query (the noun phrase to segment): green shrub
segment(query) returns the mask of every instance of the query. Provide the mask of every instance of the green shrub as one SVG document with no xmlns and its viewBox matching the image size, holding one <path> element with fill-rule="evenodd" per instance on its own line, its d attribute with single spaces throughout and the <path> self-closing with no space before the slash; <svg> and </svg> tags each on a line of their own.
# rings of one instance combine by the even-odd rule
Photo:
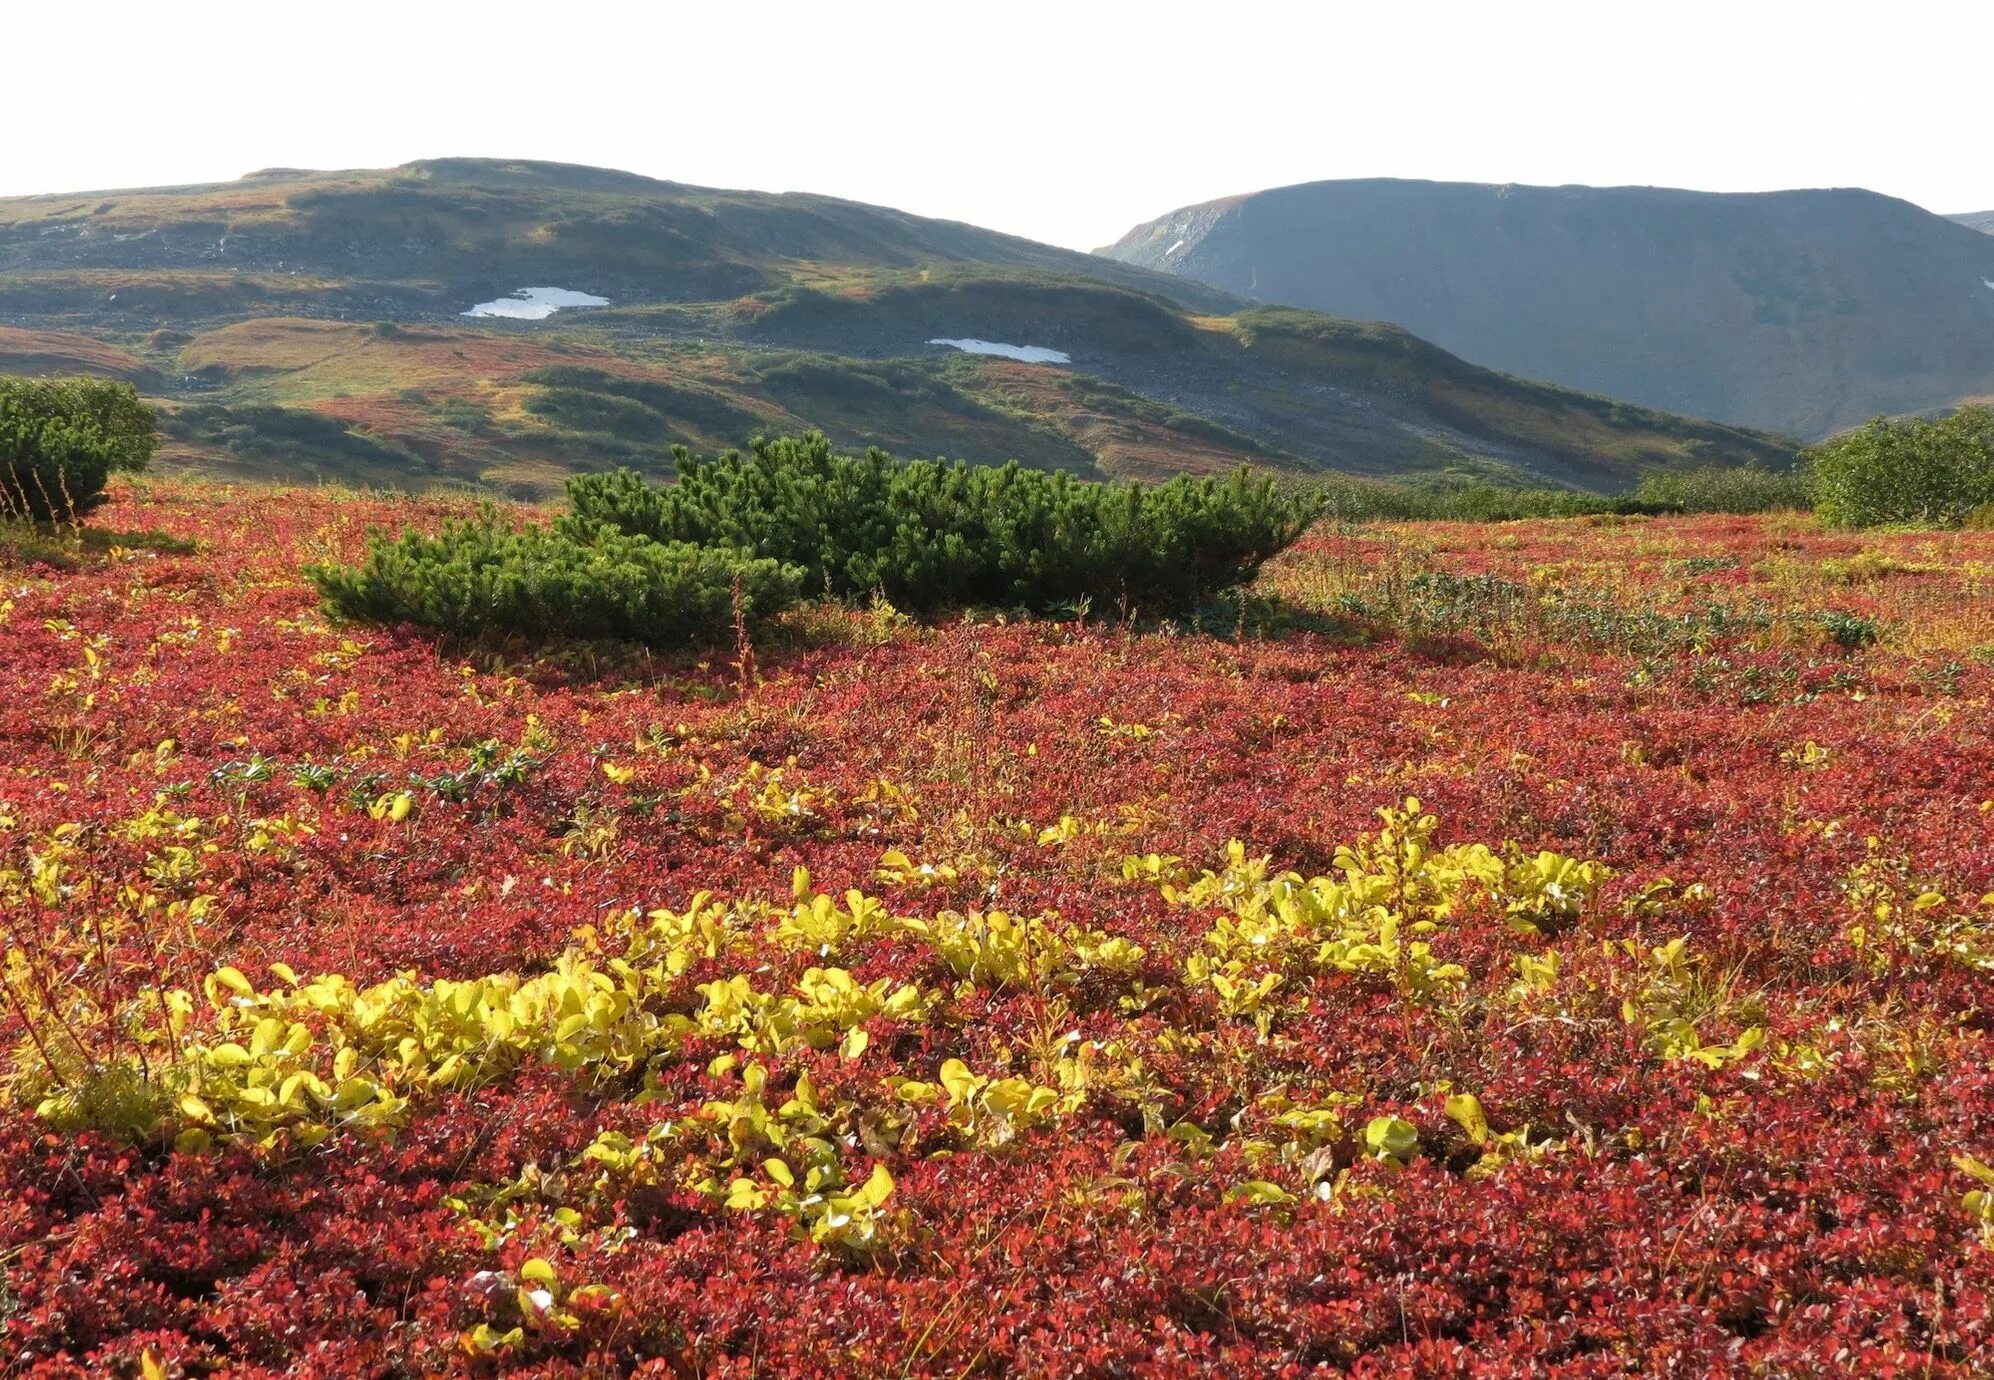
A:
<svg viewBox="0 0 1994 1380">
<path fill-rule="evenodd" d="M 1813 476 L 1806 468 L 1782 471 L 1753 467 L 1704 466 L 1690 469 L 1652 473 L 1644 477 L 1633 496 L 1635 502 L 1652 510 L 1691 513 L 1754 514 L 1778 510 L 1804 510 L 1813 506 Z"/>
<path fill-rule="evenodd" d="M 1816 621 L 1827 638 L 1838 647 L 1852 651 L 1873 645 L 1880 640 L 1883 630 L 1876 621 L 1842 610 L 1824 610 L 1816 615 Z"/>
<path fill-rule="evenodd" d="M 586 367 L 562 365 L 542 368 L 524 375 L 526 381 L 552 389 L 577 390 L 598 395 L 612 395 L 643 405 L 667 422 L 683 422 L 701 431 L 745 438 L 756 432 L 760 418 L 713 389 L 655 379 L 633 379 Z M 656 427 L 649 435 L 662 435 L 662 427 Z"/>
<path fill-rule="evenodd" d="M 1428 521 L 1495 522 L 1538 518 L 1582 516 L 1620 511 L 1621 501 L 1572 489 L 1498 484 L 1483 479 L 1450 477 L 1405 481 L 1376 480 L 1328 474 L 1310 481 L 1320 496 L 1324 512 L 1342 521 Z"/>
<path fill-rule="evenodd" d="M 623 640 L 661 647 L 720 641 L 732 633 L 737 594 L 741 617 L 752 628 L 795 601 L 802 572 L 769 559 L 747 556 L 732 549 L 657 542 L 604 528 L 581 533 L 532 525 L 514 528 L 489 507 L 475 520 L 447 524 L 436 536 L 410 532 L 397 539 L 375 537 L 364 563 L 355 568 L 313 567 L 307 571 L 331 610 L 349 618 L 382 623 L 409 622 L 471 636 L 492 632 Z"/>
<path fill-rule="evenodd" d="M 1704 466 L 1692 469 L 1648 474 L 1631 495 L 1607 496 L 1565 488 L 1496 482 L 1481 477 L 1449 475 L 1402 480 L 1377 480 L 1344 475 L 1324 475 L 1308 481 L 1320 496 L 1324 512 L 1342 521 L 1427 521 L 1494 522 L 1610 514 L 1751 513 L 1812 506 L 1808 474 L 1747 467 Z"/>
<path fill-rule="evenodd" d="M 467 398 L 450 397 L 442 400 L 437 409 L 438 417 L 442 424 L 458 430 L 474 433 L 485 433 L 491 426 L 492 416 L 488 406 Z"/>
<path fill-rule="evenodd" d="M 1818 514 L 1831 525 L 1858 528 L 1895 523 L 1959 526 L 1977 509 L 1994 501 L 1994 410 L 1970 405 L 1939 421 L 1877 419 L 1806 453 L 1815 479 Z"/>
<path fill-rule="evenodd" d="M 51 380 L 0 377 L 0 515 L 44 521 L 69 521 L 101 504 L 110 473 L 144 469 L 157 446 L 153 415 L 130 383 L 94 378 Z"/>
<path fill-rule="evenodd" d="M 1119 601 L 1153 612 L 1187 607 L 1203 596 L 1250 580 L 1263 562 L 1296 540 L 1317 508 L 1314 501 L 1242 472 L 1227 480 L 1182 477 L 1157 486 L 1091 483 L 1065 473 L 936 461 L 899 462 L 874 449 L 861 457 L 834 453 L 826 438 L 813 435 L 757 441 L 749 451 L 702 458 L 677 449 L 679 481 L 656 489 L 630 470 L 578 477 L 567 486 L 573 512 L 562 524 L 582 533 L 604 525 L 655 540 L 733 546 L 803 568 L 810 586 L 845 596 L 880 592 L 902 609 L 980 605 L 1048 609 L 1090 600 Z"/>
<path fill-rule="evenodd" d="M 614 394 L 561 386 L 543 388 L 523 404 L 527 412 L 566 429 L 586 433 L 601 433 L 632 441 L 656 441 L 670 437 L 670 426 L 659 413 L 643 402 Z"/>
<path fill-rule="evenodd" d="M 351 423 L 310 410 L 273 405 L 198 403 L 179 407 L 160 418 L 162 433 L 193 445 L 222 449 L 233 455 L 282 461 L 295 468 L 322 461 L 337 467 L 376 465 L 401 470 L 428 470 L 434 466 L 402 443 L 357 429 Z"/>
</svg>

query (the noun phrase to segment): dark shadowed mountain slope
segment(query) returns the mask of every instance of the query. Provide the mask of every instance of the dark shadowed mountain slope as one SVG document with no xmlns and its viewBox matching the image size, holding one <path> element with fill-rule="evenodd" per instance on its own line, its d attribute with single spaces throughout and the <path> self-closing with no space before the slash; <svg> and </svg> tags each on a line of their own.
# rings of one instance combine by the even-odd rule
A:
<svg viewBox="0 0 1994 1380">
<path fill-rule="evenodd" d="M 674 442 L 715 449 L 764 432 L 819 427 L 843 444 L 1149 477 L 1238 465 L 1387 474 L 1496 467 L 1599 489 L 1626 488 L 1648 469 L 1698 463 L 1781 463 L 1792 446 L 1771 436 L 1634 407 L 1481 369 L 1395 328 L 1257 308 L 1237 295 L 1188 279 L 979 229 L 827 197 L 714 190 L 565 165 L 448 158 L 371 172 L 266 171 L 227 185 L 0 199 L 0 370 L 113 373 L 135 379 L 167 411 L 168 461 L 238 474 L 422 485 L 480 482 L 523 494 L 550 493 L 567 472 L 622 463 L 664 471 Z M 530 287 L 584 295 L 545 319 L 492 319 L 464 314 Z"/>
<path fill-rule="evenodd" d="M 1479 364 L 1668 410 L 1817 437 L 1881 413 L 1932 410 L 1994 387 L 1994 239 L 1904 202 L 1857 189 L 1721 195 L 1651 188 L 1536 187 L 1365 180 L 1304 184 L 1185 208 L 1138 227 L 1101 253 L 1118 261 L 1174 272 L 1240 294 L 1349 317 L 1389 320 Z"/>
</svg>

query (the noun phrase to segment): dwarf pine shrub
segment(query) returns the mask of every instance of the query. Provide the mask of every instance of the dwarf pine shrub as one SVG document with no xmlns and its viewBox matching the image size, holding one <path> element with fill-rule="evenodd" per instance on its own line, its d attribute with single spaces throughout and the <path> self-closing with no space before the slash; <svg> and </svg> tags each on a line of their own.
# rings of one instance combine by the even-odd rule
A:
<svg viewBox="0 0 1994 1380">
<path fill-rule="evenodd" d="M 102 503 L 110 473 L 143 469 L 157 446 L 153 415 L 131 384 L 102 378 L 44 379 L 0 377 L 0 518 L 69 522 Z"/>
<path fill-rule="evenodd" d="M 678 483 L 659 489 L 629 470 L 578 477 L 567 485 L 572 511 L 562 530 L 585 532 L 604 526 L 657 541 L 727 545 L 802 568 L 808 586 L 847 596 L 880 593 L 904 610 L 980 605 L 1042 610 L 1092 599 L 1159 611 L 1189 607 L 1203 596 L 1249 581 L 1263 563 L 1297 539 L 1318 507 L 1314 500 L 1242 471 L 1227 479 L 1183 477 L 1155 486 L 1095 483 L 1064 473 L 943 461 L 896 461 L 875 448 L 862 455 L 838 454 L 822 435 L 757 440 L 749 451 L 702 458 L 677 448 Z"/>
<path fill-rule="evenodd" d="M 466 635 L 494 632 L 587 639 L 616 639 L 660 647 L 716 642 L 732 634 L 736 611 L 750 629 L 795 602 L 803 575 L 797 568 L 725 547 L 654 541 L 608 528 L 511 526 L 489 507 L 475 519 L 447 524 L 434 536 L 411 532 L 394 539 L 377 536 L 359 567 L 311 567 L 308 572 L 330 609 L 351 619 L 384 623 L 408 622 Z"/>
</svg>

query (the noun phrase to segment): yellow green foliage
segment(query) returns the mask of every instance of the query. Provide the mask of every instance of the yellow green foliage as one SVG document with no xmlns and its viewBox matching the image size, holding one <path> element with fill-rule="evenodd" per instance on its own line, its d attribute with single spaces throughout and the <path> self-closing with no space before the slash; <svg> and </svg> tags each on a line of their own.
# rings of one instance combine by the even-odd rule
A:
<svg viewBox="0 0 1994 1380">
<path fill-rule="evenodd" d="M 1229 845 L 1226 865 L 1182 886 L 1172 880 L 1178 860 L 1155 856 L 1125 859 L 1123 876 L 1157 882 L 1167 900 L 1179 905 L 1222 908 L 1204 939 L 1209 952 L 1192 955 L 1184 967 L 1187 984 L 1212 987 L 1227 1015 L 1250 1016 L 1264 1025 L 1269 1001 L 1290 973 L 1309 967 L 1386 979 L 1408 996 L 1429 998 L 1457 990 L 1469 980 L 1465 968 L 1435 956 L 1431 939 L 1472 904 L 1484 903 L 1520 932 L 1535 935 L 1560 929 L 1583 915 L 1610 873 L 1603 865 L 1548 852 L 1527 853 L 1511 844 L 1499 853 L 1483 844 L 1437 846 L 1437 821 L 1409 797 L 1402 807 L 1381 809 L 1383 829 L 1335 852 L 1335 875 L 1310 877 L 1272 871 L 1270 858 L 1250 858 L 1237 840 Z"/>
<path fill-rule="evenodd" d="M 1927 959 L 1955 963 L 1974 971 L 1994 973 L 1994 892 L 1979 897 L 1950 895 L 1938 884 L 1918 879 L 1908 858 L 1889 856 L 1878 838 L 1866 840 L 1867 857 L 1850 872 L 1844 886 L 1856 915 L 1847 932 L 1849 941 L 1875 973 L 1884 974 L 1896 965 Z"/>
<path fill-rule="evenodd" d="M 889 1080 L 898 1099 L 916 1106 L 944 1104 L 948 1122 L 980 1147 L 995 1148 L 1004 1145 L 1022 1131 L 1029 1130 L 1077 1110 L 1084 1097 L 1077 1091 L 1064 1092 L 1017 1077 L 995 1078 L 974 1074 L 960 1059 L 949 1059 L 942 1064 L 935 1083 L 906 1080 Z"/>
<path fill-rule="evenodd" d="M 1622 1018 L 1642 1030 L 1651 1049 L 1665 1058 L 1690 1059 L 1712 1069 L 1745 1059 L 1765 1043 L 1766 1034 L 1762 1024 L 1748 1023 L 1757 1005 L 1738 991 L 1735 973 L 1713 971 L 1703 957 L 1691 954 L 1684 936 L 1648 951 L 1649 965 L 1641 988 L 1623 1000 Z M 1631 938 L 1622 945 L 1628 956 L 1639 957 L 1640 946 Z M 1726 1041 L 1717 1031 L 1744 1025 Z"/>
</svg>

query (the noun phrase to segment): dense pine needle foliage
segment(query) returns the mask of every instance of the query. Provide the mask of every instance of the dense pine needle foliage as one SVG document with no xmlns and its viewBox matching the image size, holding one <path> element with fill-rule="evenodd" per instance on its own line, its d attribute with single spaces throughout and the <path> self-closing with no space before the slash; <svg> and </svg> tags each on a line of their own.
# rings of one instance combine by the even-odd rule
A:
<svg viewBox="0 0 1994 1380">
<path fill-rule="evenodd" d="M 488 509 L 472 520 L 445 524 L 435 537 L 416 532 L 376 540 L 358 567 L 313 567 L 310 574 L 331 609 L 349 618 L 380 623 L 415 623 L 471 636 L 491 632 L 583 639 L 614 639 L 659 646 L 718 641 L 732 630 L 737 613 L 750 626 L 794 602 L 801 572 L 766 558 L 749 557 L 728 548 L 653 541 L 608 530 L 589 532 L 587 540 L 536 525 L 513 526 Z"/>
<path fill-rule="evenodd" d="M 822 435 L 757 440 L 750 451 L 703 458 L 678 451 L 679 481 L 668 488 L 649 487 L 634 471 L 585 476 L 568 485 L 573 514 L 565 529 L 580 536 L 603 524 L 656 540 L 732 545 L 801 566 L 810 586 L 843 595 L 880 593 L 907 610 L 976 605 L 1041 609 L 1088 601 L 1162 613 L 1250 580 L 1264 562 L 1294 542 L 1317 509 L 1315 500 L 1242 472 L 1226 480 L 1184 477 L 1156 486 L 1091 483 L 1063 473 L 938 461 L 895 461 L 876 449 L 861 456 L 837 454 Z"/>
<path fill-rule="evenodd" d="M 144 469 L 157 445 L 152 411 L 140 401 L 132 384 L 98 378 L 54 380 L 0 377 L 0 516 L 47 521 L 70 521 L 102 503 L 106 483 L 111 473 Z"/>
</svg>

